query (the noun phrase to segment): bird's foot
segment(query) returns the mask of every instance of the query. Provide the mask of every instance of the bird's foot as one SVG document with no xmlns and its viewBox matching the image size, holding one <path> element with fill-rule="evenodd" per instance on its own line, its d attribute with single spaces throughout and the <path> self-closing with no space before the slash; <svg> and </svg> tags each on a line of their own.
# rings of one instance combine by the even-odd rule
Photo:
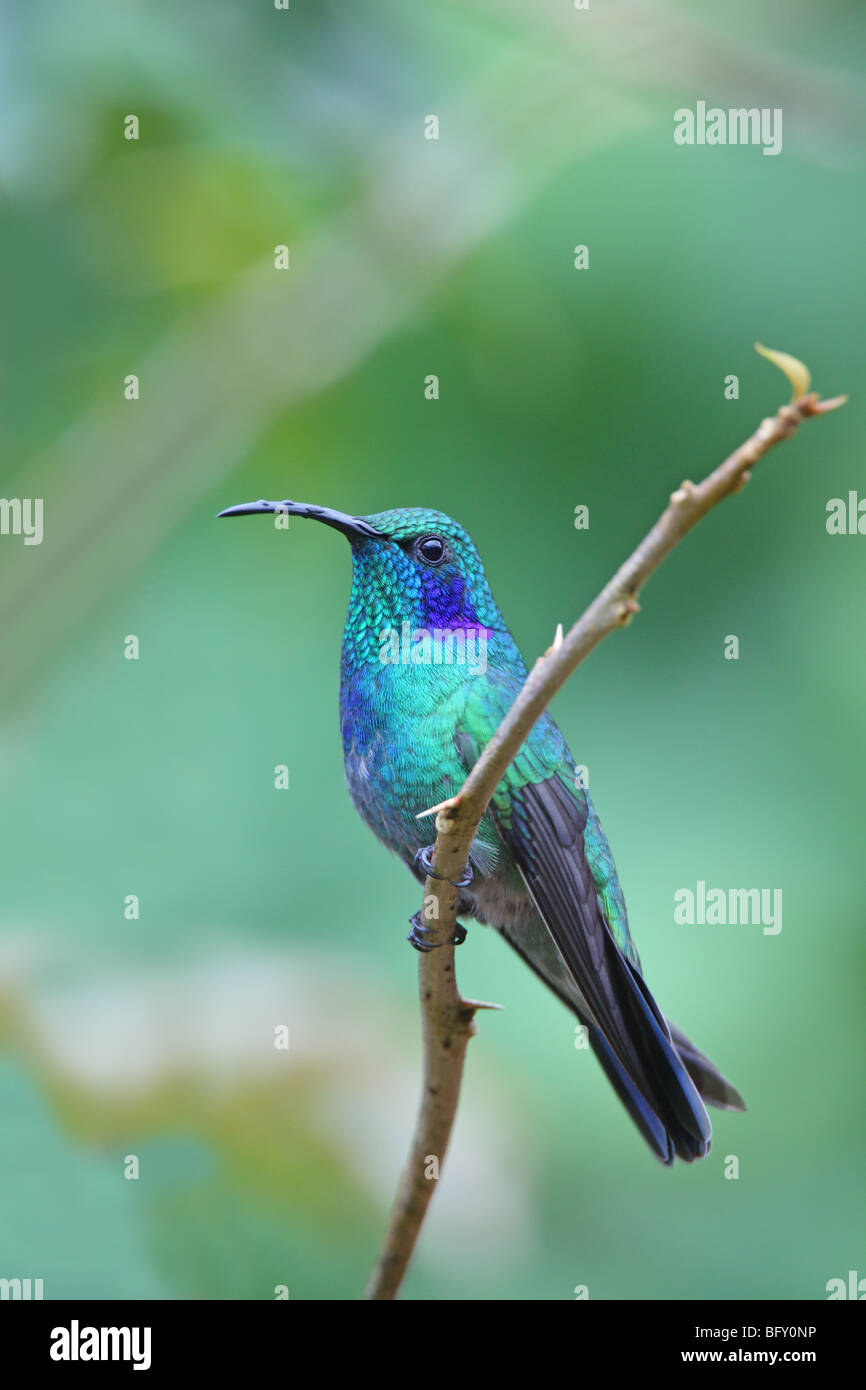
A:
<svg viewBox="0 0 866 1390">
<path fill-rule="evenodd" d="M 417 950 L 425 953 L 445 943 L 430 939 L 435 935 L 435 931 L 425 923 L 420 909 L 413 917 L 409 919 L 412 929 L 407 938 L 411 945 Z M 455 924 L 454 934 L 449 944 L 458 945 L 465 941 L 467 934 L 466 929 L 459 924 Z"/>
<path fill-rule="evenodd" d="M 414 857 L 414 865 L 422 870 L 424 875 L 442 880 L 444 876 L 437 873 L 433 868 L 433 856 L 434 846 L 427 846 L 418 850 Z M 474 874 L 471 864 L 467 863 L 465 874 L 457 881 L 447 880 L 456 888 L 467 887 L 473 880 Z"/>
</svg>

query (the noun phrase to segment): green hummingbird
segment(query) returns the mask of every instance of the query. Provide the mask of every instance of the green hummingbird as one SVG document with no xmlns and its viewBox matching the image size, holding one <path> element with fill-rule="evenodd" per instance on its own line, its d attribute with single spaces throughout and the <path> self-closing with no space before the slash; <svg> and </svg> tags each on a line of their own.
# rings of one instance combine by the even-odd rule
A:
<svg viewBox="0 0 866 1390">
<path fill-rule="evenodd" d="M 478 552 L 468 534 L 446 514 L 426 508 L 401 508 L 361 517 L 303 503 L 260 501 L 227 508 L 220 517 L 280 512 L 317 520 L 345 534 L 352 549 L 353 577 L 341 657 L 340 714 L 346 776 L 352 803 L 381 842 L 398 855 L 421 882 L 431 868 L 429 833 L 417 814 L 455 794 L 514 701 L 527 675 L 526 665 L 492 596 Z M 710 1149 L 711 1128 L 705 1105 L 743 1111 L 743 1099 L 706 1056 L 664 1017 L 644 980 L 610 846 L 565 740 L 550 714 L 543 714 L 502 779 L 478 828 L 461 894 L 457 943 L 465 938 L 468 919 L 492 926 L 585 1026 L 591 1047 L 638 1130 L 663 1164 L 704 1157 Z M 432 948 L 421 913 L 414 915 L 409 939 L 420 951 Z"/>
</svg>

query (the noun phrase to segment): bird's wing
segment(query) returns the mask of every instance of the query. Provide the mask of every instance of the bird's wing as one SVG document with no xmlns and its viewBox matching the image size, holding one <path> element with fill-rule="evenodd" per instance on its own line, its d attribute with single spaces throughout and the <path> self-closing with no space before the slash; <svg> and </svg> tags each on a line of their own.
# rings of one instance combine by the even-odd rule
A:
<svg viewBox="0 0 866 1390">
<path fill-rule="evenodd" d="M 575 781 L 573 760 L 554 721 L 546 714 L 537 724 L 495 792 L 488 811 L 512 855 L 540 915 L 585 1002 L 586 1011 L 628 1080 L 669 1132 L 676 1153 L 689 1160 L 708 1151 L 711 1129 L 702 1101 L 673 1044 L 666 1021 L 645 984 L 624 922 L 620 926 L 619 943 L 605 914 L 589 857 L 600 830 L 585 791 Z M 456 735 L 456 743 L 467 766 L 471 766 L 515 699 L 520 683 L 510 676 L 489 670 L 484 684 L 473 682 Z"/>
</svg>

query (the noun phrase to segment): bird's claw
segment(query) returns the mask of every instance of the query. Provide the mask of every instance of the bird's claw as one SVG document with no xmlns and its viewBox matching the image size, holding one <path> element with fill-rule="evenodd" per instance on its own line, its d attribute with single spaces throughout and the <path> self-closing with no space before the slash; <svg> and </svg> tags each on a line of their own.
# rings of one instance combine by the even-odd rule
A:
<svg viewBox="0 0 866 1390">
<path fill-rule="evenodd" d="M 467 863 L 465 874 L 459 880 L 446 880 L 444 876 L 436 872 L 433 867 L 433 846 L 425 846 L 417 851 L 414 858 L 414 865 L 421 869 L 426 876 L 449 882 L 456 888 L 462 888 L 468 886 L 473 880 L 474 874 L 471 864 Z"/>
<path fill-rule="evenodd" d="M 467 934 L 466 929 L 459 924 L 455 924 L 454 934 L 449 943 L 439 942 L 429 939 L 436 934 L 433 929 L 425 923 L 420 910 L 409 920 L 412 929 L 407 938 L 411 945 L 420 952 L 426 953 L 440 945 L 447 944 L 459 945 L 465 941 Z"/>
</svg>

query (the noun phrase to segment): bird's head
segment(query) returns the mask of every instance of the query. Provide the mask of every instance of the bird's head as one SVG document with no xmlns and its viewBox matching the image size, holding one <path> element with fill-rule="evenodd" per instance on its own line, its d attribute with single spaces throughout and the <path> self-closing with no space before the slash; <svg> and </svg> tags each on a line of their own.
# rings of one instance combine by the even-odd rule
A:
<svg viewBox="0 0 866 1390">
<path fill-rule="evenodd" d="M 385 624 L 398 628 L 406 620 L 413 628 L 448 629 L 478 626 L 495 631 L 504 631 L 504 623 L 491 594 L 477 550 L 467 533 L 452 519 L 439 511 L 423 508 L 400 508 L 360 517 L 322 507 L 290 501 L 275 502 L 263 500 L 225 509 L 219 516 L 283 513 L 319 521 L 343 533 L 351 543 L 353 562 L 353 582 L 350 615 L 378 629 Z"/>
</svg>

